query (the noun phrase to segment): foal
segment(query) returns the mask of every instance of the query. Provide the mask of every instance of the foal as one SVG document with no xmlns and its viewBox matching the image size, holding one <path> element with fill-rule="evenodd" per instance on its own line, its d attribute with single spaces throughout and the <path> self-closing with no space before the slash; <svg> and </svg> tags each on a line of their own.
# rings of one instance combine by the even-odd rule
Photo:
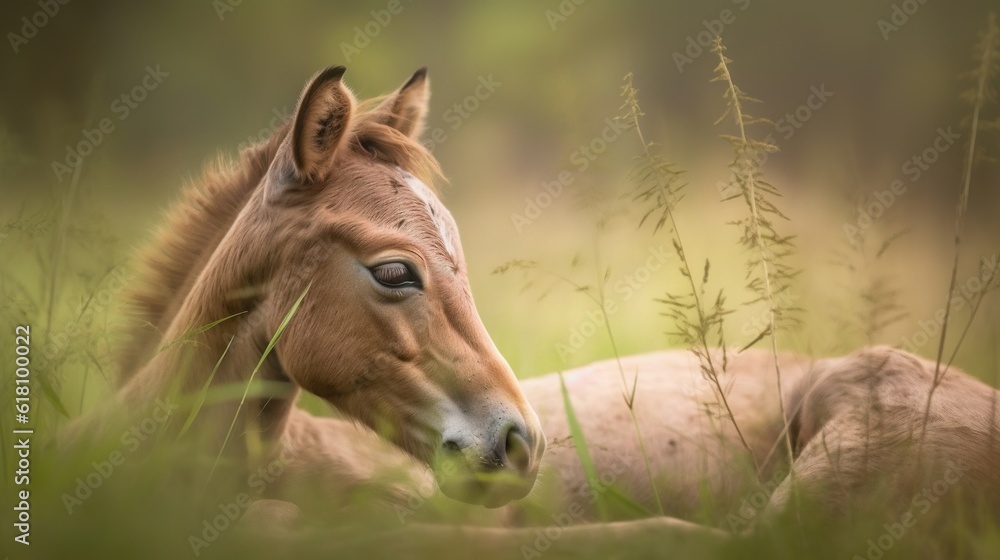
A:
<svg viewBox="0 0 1000 560">
<path fill-rule="evenodd" d="M 533 485 L 545 443 L 536 415 L 526 401 L 512 371 L 491 340 L 475 310 L 456 224 L 428 184 L 438 170 L 431 155 L 416 140 L 427 110 L 428 81 L 422 68 L 393 94 L 360 104 L 342 82 L 343 66 L 319 72 L 303 89 L 293 119 L 266 142 L 243 153 L 237 165 L 217 165 L 176 207 L 145 260 L 147 284 L 131 296 L 143 326 L 134 331 L 134 352 L 126 357 L 122 370 L 134 373 L 120 392 L 122 403 L 148 402 L 179 384 L 189 395 L 203 387 L 264 381 L 282 387 L 277 396 L 247 398 L 198 413 L 199 428 L 220 433 L 218 445 L 233 447 L 229 435 L 253 433 L 272 445 L 290 438 L 304 442 L 321 436 L 303 414 L 292 429 L 289 420 L 300 388 L 319 396 L 349 416 L 369 426 L 424 463 L 450 472 L 440 478 L 441 488 L 449 497 L 494 507 L 524 496 Z M 308 445 L 296 445 L 302 463 L 323 452 Z"/>
</svg>

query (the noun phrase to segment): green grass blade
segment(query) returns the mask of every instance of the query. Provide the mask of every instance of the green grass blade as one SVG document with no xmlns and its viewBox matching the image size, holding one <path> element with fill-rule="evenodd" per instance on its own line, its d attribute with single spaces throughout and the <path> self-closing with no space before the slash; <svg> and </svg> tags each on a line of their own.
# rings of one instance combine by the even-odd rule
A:
<svg viewBox="0 0 1000 560">
<path fill-rule="evenodd" d="M 265 360 L 273 349 L 281 335 L 298 309 L 309 290 L 310 283 L 295 302 L 282 321 L 274 333 L 247 381 L 246 388 L 238 406 L 219 452 L 214 462 L 206 482 L 210 481 L 226 447 L 233 431 L 241 410 L 244 404 L 251 385 L 256 374 L 259 370 Z"/>
<path fill-rule="evenodd" d="M 648 509 L 625 495 L 622 491 L 612 485 L 611 487 L 604 488 L 608 506 L 613 506 L 613 512 L 616 520 L 622 519 L 632 519 L 653 517 L 659 514 Z"/>
<path fill-rule="evenodd" d="M 221 364 L 229 350 L 236 335 L 233 335 L 230 340 L 213 369 L 209 377 L 199 392 L 188 416 L 177 437 L 178 440 L 187 432 L 204 404 L 209 388 Z"/>
<path fill-rule="evenodd" d="M 221 323 L 235 317 L 246 313 L 246 311 L 242 311 L 201 326 L 190 329 L 175 339 L 161 346 L 157 351 L 157 354 L 168 349 L 191 338 L 196 335 L 207 331 Z"/>
<path fill-rule="evenodd" d="M 562 373 L 559 372 L 560 389 L 562 396 L 568 424 L 577 454 L 583 468 L 587 482 L 596 499 L 595 506 L 602 521 L 609 521 L 609 516 L 604 494 L 606 489 L 602 485 L 587 445 L 584 435 L 567 390 Z"/>
<path fill-rule="evenodd" d="M 291 397 L 295 394 L 295 390 L 289 390 L 288 382 L 257 380 L 248 390 L 245 383 L 216 383 L 210 387 L 205 394 L 204 402 L 201 408 L 230 401 L 238 401 L 245 392 L 248 398 L 278 399 Z M 195 402 L 202 397 L 198 394 L 192 394 L 178 400 L 178 406 L 194 406 Z"/>
<path fill-rule="evenodd" d="M 42 389 L 43 396 L 52 404 L 56 411 L 60 413 L 64 417 L 68 419 L 71 417 L 68 410 L 62 402 L 58 394 L 55 389 L 49 381 L 46 375 L 39 375 L 38 379 Z"/>
</svg>

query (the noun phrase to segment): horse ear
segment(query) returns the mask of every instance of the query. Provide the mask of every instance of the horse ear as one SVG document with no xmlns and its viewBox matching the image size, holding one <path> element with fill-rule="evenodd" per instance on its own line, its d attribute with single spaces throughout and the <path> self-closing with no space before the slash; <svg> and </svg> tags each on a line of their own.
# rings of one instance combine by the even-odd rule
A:
<svg viewBox="0 0 1000 560">
<path fill-rule="evenodd" d="M 296 178 L 300 181 L 309 182 L 323 180 L 332 165 L 335 153 L 347 135 L 353 114 L 355 102 L 353 94 L 344 86 L 341 80 L 346 70 L 345 66 L 329 67 L 315 75 L 303 91 L 299 100 L 290 134 L 291 154 Z"/>
<path fill-rule="evenodd" d="M 423 129 L 425 118 L 428 110 L 429 92 L 429 81 L 426 67 L 421 67 L 398 90 L 387 97 L 376 110 L 375 114 L 378 121 L 397 130 L 407 136 L 413 138 L 418 138 Z"/>
</svg>

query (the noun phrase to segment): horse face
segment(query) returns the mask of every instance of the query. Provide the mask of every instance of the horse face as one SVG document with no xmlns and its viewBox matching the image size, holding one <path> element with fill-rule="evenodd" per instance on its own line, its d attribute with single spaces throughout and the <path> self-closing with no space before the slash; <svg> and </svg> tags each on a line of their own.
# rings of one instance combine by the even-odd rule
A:
<svg viewBox="0 0 1000 560">
<path fill-rule="evenodd" d="M 489 337 L 475 309 L 455 222 L 430 188 L 403 168 L 419 167 L 417 161 L 433 162 L 414 140 L 426 109 L 427 85 L 422 71 L 374 109 L 358 114 L 352 95 L 341 83 L 342 69 L 322 73 L 304 90 L 293 125 L 265 180 L 264 195 L 282 227 L 276 250 L 284 251 L 283 300 L 276 299 L 271 318 L 276 324 L 307 284 L 309 292 L 276 348 L 283 372 L 304 388 L 324 398 L 344 412 L 364 422 L 418 458 L 434 466 L 441 489 L 447 496 L 493 507 L 524 496 L 533 486 L 545 442 L 538 419 L 521 392 L 514 374 Z"/>
</svg>

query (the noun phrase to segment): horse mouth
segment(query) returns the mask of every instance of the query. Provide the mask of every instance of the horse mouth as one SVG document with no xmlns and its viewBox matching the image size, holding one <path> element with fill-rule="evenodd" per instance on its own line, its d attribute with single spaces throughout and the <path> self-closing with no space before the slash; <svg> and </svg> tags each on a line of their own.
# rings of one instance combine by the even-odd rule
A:
<svg viewBox="0 0 1000 560">
<path fill-rule="evenodd" d="M 529 494 L 535 483 L 535 476 L 524 477 L 516 476 L 509 472 L 493 472 L 477 473 L 466 471 L 444 478 L 439 478 L 438 483 L 439 487 L 446 496 L 455 500 L 492 509 L 498 508 L 525 497 Z"/>
<path fill-rule="evenodd" d="M 421 463 L 429 467 L 440 491 L 446 496 L 457 501 L 473 505 L 477 505 L 492 509 L 502 507 L 511 502 L 525 497 L 533 487 L 536 477 L 516 475 L 508 470 L 473 471 L 464 461 L 456 461 L 445 459 L 436 451 L 435 438 L 426 434 L 401 441 L 395 441 L 396 445 Z"/>
</svg>

